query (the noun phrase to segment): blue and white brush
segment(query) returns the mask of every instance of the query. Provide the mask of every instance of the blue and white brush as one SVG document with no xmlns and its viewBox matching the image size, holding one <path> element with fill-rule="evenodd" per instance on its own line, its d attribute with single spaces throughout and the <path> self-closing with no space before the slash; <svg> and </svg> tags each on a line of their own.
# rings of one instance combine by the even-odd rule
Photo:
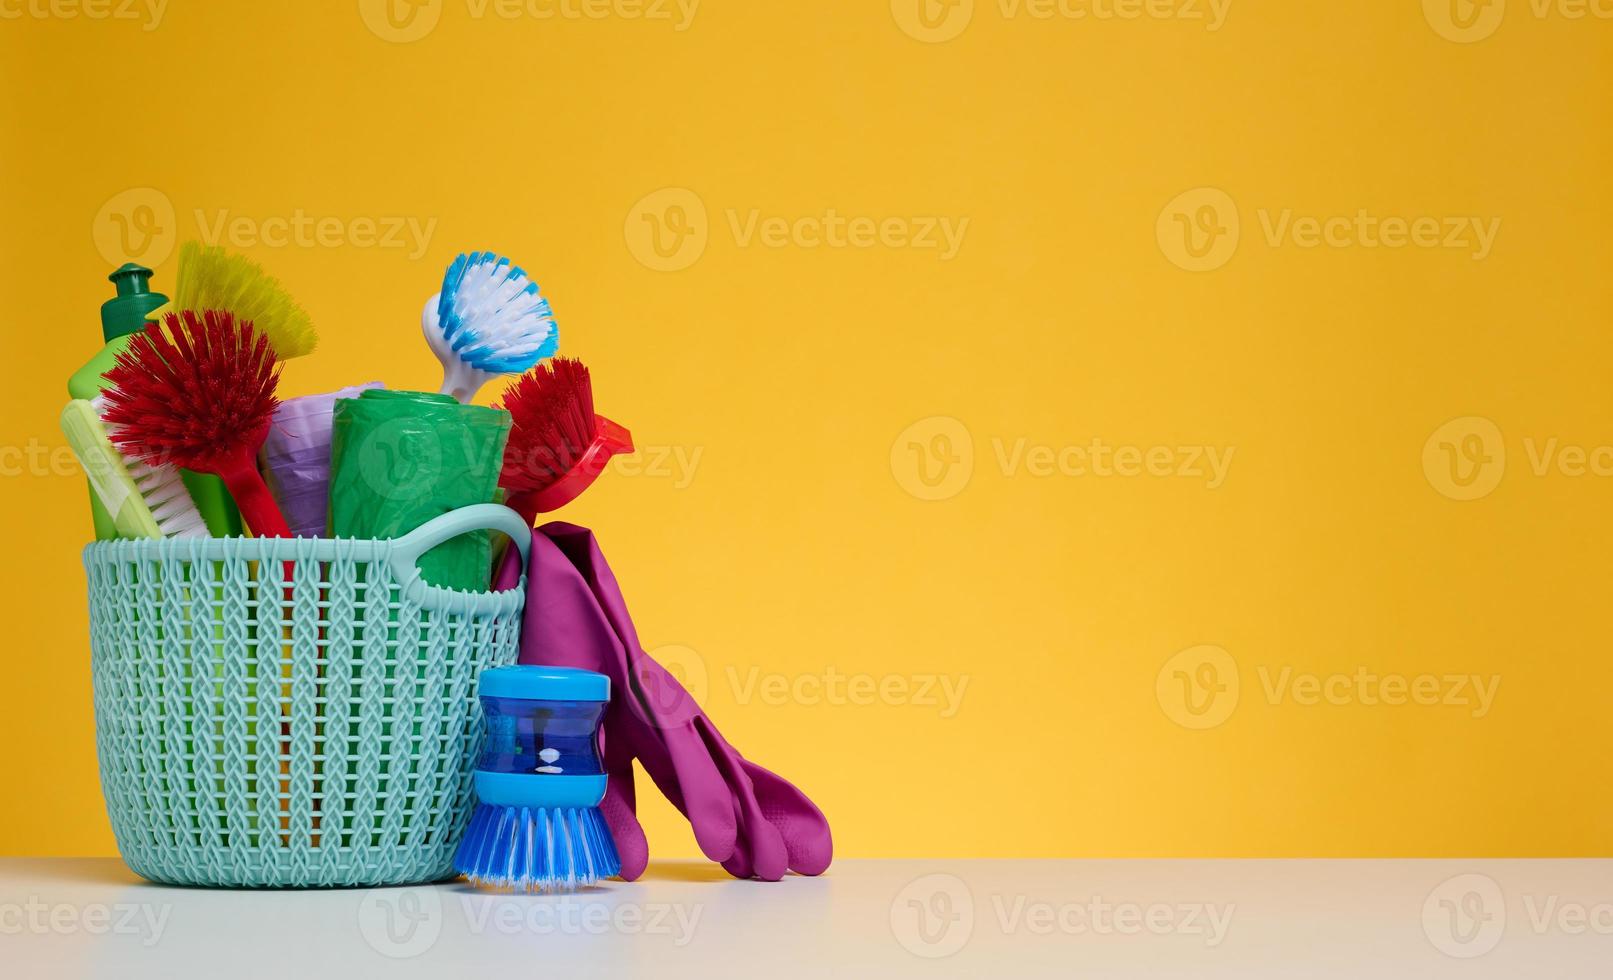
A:
<svg viewBox="0 0 1613 980">
<path fill-rule="evenodd" d="M 425 303 L 421 326 L 432 349 L 444 366 L 445 376 L 442 392 L 468 404 L 484 384 L 500 375 L 524 373 L 558 350 L 558 332 L 549 302 L 522 269 L 511 264 L 510 260 L 487 251 L 458 255 L 445 274 L 441 291 Z"/>
<path fill-rule="evenodd" d="M 603 675 L 583 670 L 522 665 L 487 669 L 479 676 L 478 694 L 485 711 L 488 738 L 473 775 L 478 801 L 454 860 L 455 870 L 480 887 L 527 892 L 569 892 L 620 873 L 620 859 L 599 806 L 608 788 L 596 741 L 609 694 L 609 679 Z"/>
</svg>

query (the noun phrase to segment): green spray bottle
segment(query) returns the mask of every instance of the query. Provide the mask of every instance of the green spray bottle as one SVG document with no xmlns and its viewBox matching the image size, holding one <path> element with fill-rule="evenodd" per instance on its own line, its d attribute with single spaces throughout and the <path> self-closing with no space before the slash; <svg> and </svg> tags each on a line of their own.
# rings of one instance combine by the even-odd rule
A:
<svg viewBox="0 0 1613 980">
<path fill-rule="evenodd" d="M 150 291 L 151 270 L 134 263 L 126 263 L 107 277 L 116 285 L 116 296 L 101 306 L 101 317 L 105 346 L 68 379 L 69 397 L 94 401 L 106 387 L 105 374 L 115 365 L 117 357 L 129 344 L 132 335 L 144 329 L 149 313 L 169 303 L 168 296 Z M 181 476 L 212 536 L 240 536 L 242 532 L 241 518 L 222 482 L 215 476 L 185 471 Z M 119 536 L 112 520 L 92 489 L 90 497 L 97 540 L 111 540 Z"/>
</svg>

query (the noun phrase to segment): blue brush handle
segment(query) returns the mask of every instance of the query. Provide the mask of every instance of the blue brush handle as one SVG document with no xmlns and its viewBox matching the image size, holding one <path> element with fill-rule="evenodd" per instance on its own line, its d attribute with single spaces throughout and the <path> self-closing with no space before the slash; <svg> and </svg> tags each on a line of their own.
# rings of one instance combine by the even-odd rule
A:
<svg viewBox="0 0 1613 980">
<path fill-rule="evenodd" d="M 393 542 L 390 557 L 394 578 L 400 585 L 403 596 L 425 608 L 442 609 L 456 602 L 463 603 L 468 595 L 475 602 L 482 594 L 462 592 L 425 584 L 417 563 L 425 553 L 445 542 L 466 533 L 482 530 L 496 530 L 508 536 L 519 550 L 524 575 L 530 557 L 532 528 L 528 522 L 512 509 L 498 504 L 479 504 L 458 509 L 431 520 Z"/>
</svg>

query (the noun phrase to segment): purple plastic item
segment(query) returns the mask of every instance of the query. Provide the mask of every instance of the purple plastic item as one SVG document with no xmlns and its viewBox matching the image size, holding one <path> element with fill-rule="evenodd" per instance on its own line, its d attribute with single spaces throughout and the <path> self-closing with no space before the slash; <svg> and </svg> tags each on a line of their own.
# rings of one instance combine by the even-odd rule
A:
<svg viewBox="0 0 1613 980">
<path fill-rule="evenodd" d="M 335 402 L 340 399 L 357 397 L 363 390 L 385 387 L 381 382 L 372 382 L 329 393 L 298 397 L 283 402 L 276 411 L 259 459 L 265 481 L 284 515 L 293 535 L 299 537 L 322 537 L 326 535 L 331 461 L 332 420 Z"/>
<path fill-rule="evenodd" d="M 642 650 L 615 579 L 590 530 L 556 521 L 534 531 L 520 663 L 581 668 L 602 673 L 611 678 L 612 698 L 603 722 L 602 753 L 609 784 L 601 808 L 620 853 L 623 879 L 635 880 L 648 862 L 648 844 L 636 816 L 633 762 L 636 758 L 666 798 L 689 819 L 701 851 L 735 877 L 779 880 L 789 871 L 807 875 L 820 875 L 833 860 L 830 827 L 819 809 L 788 781 L 744 758 L 723 736 L 678 680 Z M 513 588 L 520 576 L 519 559 L 512 548 L 499 573 L 496 589 Z"/>
</svg>

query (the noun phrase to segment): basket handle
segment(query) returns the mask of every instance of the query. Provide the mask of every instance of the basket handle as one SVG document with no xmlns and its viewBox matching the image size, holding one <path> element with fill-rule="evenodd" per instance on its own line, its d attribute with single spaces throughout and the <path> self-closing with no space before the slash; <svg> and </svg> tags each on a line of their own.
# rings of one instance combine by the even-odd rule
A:
<svg viewBox="0 0 1613 980">
<path fill-rule="evenodd" d="M 390 560 L 394 579 L 400 584 L 403 595 L 423 606 L 440 606 L 459 593 L 454 590 L 427 585 L 421 576 L 417 563 L 424 554 L 439 545 L 463 534 L 479 530 L 496 530 L 508 536 L 520 552 L 523 571 L 530 557 L 532 526 L 511 508 L 496 504 L 480 504 L 460 508 L 431 520 L 393 542 Z"/>
</svg>

